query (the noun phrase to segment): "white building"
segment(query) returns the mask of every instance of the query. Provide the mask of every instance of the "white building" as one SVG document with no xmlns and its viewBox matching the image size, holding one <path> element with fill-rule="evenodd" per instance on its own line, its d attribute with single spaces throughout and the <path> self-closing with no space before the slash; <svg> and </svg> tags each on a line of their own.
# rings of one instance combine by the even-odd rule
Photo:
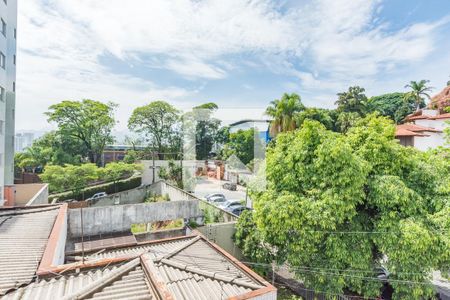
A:
<svg viewBox="0 0 450 300">
<path fill-rule="evenodd" d="M 17 0 L 0 0 L 0 205 L 2 205 L 5 199 L 9 199 L 14 196 L 14 164 L 13 160 L 14 156 L 14 127 L 16 75 L 16 38 L 17 32 L 16 28 L 17 24 Z"/>
<path fill-rule="evenodd" d="M 401 144 L 405 146 L 412 146 L 420 150 L 424 151 L 446 145 L 444 130 L 449 125 L 450 117 L 450 113 L 439 114 L 439 110 L 424 109 L 415 114 L 406 118 L 407 123 L 397 126 L 396 131 L 396 138 L 399 139 Z"/>
<path fill-rule="evenodd" d="M 31 132 L 24 132 L 20 133 L 17 133 L 15 136 L 15 153 L 22 152 L 27 148 L 31 146 L 35 138 L 35 134 Z"/>
</svg>

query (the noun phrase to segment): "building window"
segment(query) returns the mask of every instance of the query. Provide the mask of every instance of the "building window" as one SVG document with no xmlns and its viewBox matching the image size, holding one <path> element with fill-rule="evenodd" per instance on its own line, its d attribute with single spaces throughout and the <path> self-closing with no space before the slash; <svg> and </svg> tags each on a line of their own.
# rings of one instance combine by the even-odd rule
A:
<svg viewBox="0 0 450 300">
<path fill-rule="evenodd" d="M 1 20 L 1 26 L 0 30 L 1 28 L 1 32 L 6 38 L 6 23 L 2 18 Z"/>
<path fill-rule="evenodd" d="M 13 64 L 16 65 L 16 55 L 13 55 Z"/>
<path fill-rule="evenodd" d="M 3 101 L 4 103 L 5 99 L 5 90 L 4 88 L 0 86 L 0 101 Z"/>
<path fill-rule="evenodd" d="M 0 51 L 0 68 L 6 69 L 5 68 L 6 62 L 6 58 L 4 54 Z"/>
<path fill-rule="evenodd" d="M 15 92 L 16 88 L 16 84 L 14 80 L 13 85 L 13 92 Z"/>
<path fill-rule="evenodd" d="M 14 29 L 14 39 L 16 39 L 17 35 L 17 31 L 15 27 Z"/>
</svg>

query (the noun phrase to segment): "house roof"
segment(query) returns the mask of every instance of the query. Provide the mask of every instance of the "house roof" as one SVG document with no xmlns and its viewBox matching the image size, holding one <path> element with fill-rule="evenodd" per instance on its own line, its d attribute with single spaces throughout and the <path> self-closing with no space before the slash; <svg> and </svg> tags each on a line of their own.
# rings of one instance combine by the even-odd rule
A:
<svg viewBox="0 0 450 300">
<path fill-rule="evenodd" d="M 396 137 L 405 136 L 428 136 L 423 132 L 441 132 L 441 131 L 430 127 L 426 127 L 408 123 L 404 124 L 402 124 L 397 126 L 395 135 Z"/>
<path fill-rule="evenodd" d="M 40 261 L 42 257 L 47 244 L 48 239 L 60 207 L 61 206 L 48 206 L 44 207 L 31 208 L 27 207 L 5 208 L 0 208 L 0 295 L 4 294 L 8 290 L 19 286 L 31 282 L 34 277 Z"/>
<path fill-rule="evenodd" d="M 172 299 L 226 299 L 238 296 L 242 299 L 248 298 L 256 293 L 262 294 L 275 291 L 274 287 L 227 253 L 201 236 L 189 236 L 145 243 L 135 246 L 106 248 L 100 253 L 87 253 L 85 258 L 88 262 L 90 269 L 77 274 L 72 273 L 77 269 L 68 265 L 58 266 L 62 273 L 38 283 L 34 283 L 8 294 L 6 299 L 32 299 L 27 297 L 36 297 L 36 293 L 43 295 L 40 299 L 60 298 L 69 299 Z M 81 253 L 74 253 L 75 257 Z"/>
<path fill-rule="evenodd" d="M 450 105 L 450 86 L 446 86 L 441 92 L 432 97 L 430 104 L 428 106 L 431 108 L 437 108 L 441 110 L 446 107 Z"/>
</svg>

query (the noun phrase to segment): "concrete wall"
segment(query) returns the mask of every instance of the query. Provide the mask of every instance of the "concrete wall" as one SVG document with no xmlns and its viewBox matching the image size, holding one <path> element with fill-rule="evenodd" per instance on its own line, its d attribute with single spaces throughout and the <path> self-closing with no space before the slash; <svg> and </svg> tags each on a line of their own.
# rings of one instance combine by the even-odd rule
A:
<svg viewBox="0 0 450 300">
<path fill-rule="evenodd" d="M 241 250 L 237 247 L 235 245 L 232 238 L 236 230 L 235 226 L 237 222 L 228 222 L 226 223 L 218 223 L 208 224 L 204 226 L 198 227 L 197 230 L 201 232 L 208 240 L 213 242 L 218 245 L 232 255 L 238 259 L 242 259 L 243 257 Z"/>
<path fill-rule="evenodd" d="M 142 186 L 137 188 L 108 195 L 108 196 L 89 201 L 89 206 L 94 207 L 109 206 L 113 205 L 126 204 L 132 204 L 143 203 L 149 194 L 152 189 L 150 186 Z"/>
<path fill-rule="evenodd" d="M 445 142 L 444 133 L 440 132 L 423 132 L 428 136 L 415 136 L 414 139 L 414 147 L 422 151 L 427 151 L 427 150 L 436 148 L 440 146 L 444 146 Z"/>
<path fill-rule="evenodd" d="M 69 233 L 71 237 L 81 237 L 81 210 L 83 214 L 83 230 L 85 236 L 119 232 L 129 231 L 132 224 L 145 223 L 149 223 L 159 221 L 172 220 L 184 218 L 185 219 L 195 218 L 201 223 L 203 214 L 199 207 L 199 201 L 194 200 L 188 201 L 177 201 L 135 204 L 100 207 L 92 207 L 80 209 L 73 209 L 69 210 Z"/>
<path fill-rule="evenodd" d="M 36 183 L 32 184 L 18 184 L 14 186 L 16 191 L 15 196 L 15 204 L 19 206 L 25 206 L 44 204 L 48 204 L 48 184 L 40 183 Z"/>
</svg>

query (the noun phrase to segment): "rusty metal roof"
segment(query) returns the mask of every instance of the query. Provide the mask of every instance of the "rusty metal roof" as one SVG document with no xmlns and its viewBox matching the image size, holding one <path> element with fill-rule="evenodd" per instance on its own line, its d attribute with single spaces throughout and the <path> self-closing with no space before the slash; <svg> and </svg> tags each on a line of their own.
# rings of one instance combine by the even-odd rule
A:
<svg viewBox="0 0 450 300">
<path fill-rule="evenodd" d="M 33 279 L 44 251 L 57 214 L 60 206 L 52 206 L 51 207 L 29 208 L 0 209 L 0 295 L 4 294 L 8 290 L 30 282 Z"/>
</svg>

